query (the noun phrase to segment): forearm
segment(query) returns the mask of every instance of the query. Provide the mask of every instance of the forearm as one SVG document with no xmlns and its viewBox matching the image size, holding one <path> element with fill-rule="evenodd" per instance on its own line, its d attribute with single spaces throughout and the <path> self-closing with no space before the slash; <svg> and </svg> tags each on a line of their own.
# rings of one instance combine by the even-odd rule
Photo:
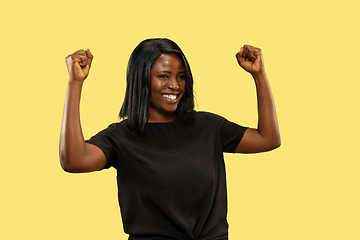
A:
<svg viewBox="0 0 360 240">
<path fill-rule="evenodd" d="M 279 147 L 281 143 L 279 130 L 276 111 L 275 105 L 270 86 L 265 71 L 261 71 L 263 72 L 256 74 L 252 74 L 256 85 L 257 98 L 258 110 L 258 126 L 257 130 L 261 136 L 271 148 Z"/>
<path fill-rule="evenodd" d="M 66 171 L 71 171 L 69 170 L 73 168 L 78 164 L 79 164 L 86 151 L 86 146 L 83 135 L 80 120 L 80 115 L 79 111 L 81 92 L 83 83 L 78 81 L 69 81 L 65 100 L 62 123 L 61 127 L 60 140 L 60 160 L 62 168 Z"/>
</svg>

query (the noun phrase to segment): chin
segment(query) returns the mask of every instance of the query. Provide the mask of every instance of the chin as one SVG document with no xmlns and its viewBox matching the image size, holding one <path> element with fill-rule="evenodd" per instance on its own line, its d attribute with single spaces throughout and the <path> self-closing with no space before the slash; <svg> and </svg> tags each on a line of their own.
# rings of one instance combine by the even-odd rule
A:
<svg viewBox="0 0 360 240">
<path fill-rule="evenodd" d="M 175 113 L 176 109 L 177 111 L 177 106 L 174 108 L 170 108 L 166 109 L 166 112 L 170 114 L 173 113 Z"/>
</svg>

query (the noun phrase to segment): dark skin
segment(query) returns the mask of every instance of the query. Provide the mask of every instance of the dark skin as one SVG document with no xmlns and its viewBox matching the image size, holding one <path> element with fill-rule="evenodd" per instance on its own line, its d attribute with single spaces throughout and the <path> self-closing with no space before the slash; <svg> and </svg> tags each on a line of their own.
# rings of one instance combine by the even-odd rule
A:
<svg viewBox="0 0 360 240">
<path fill-rule="evenodd" d="M 261 49 L 248 45 L 244 45 L 236 55 L 239 64 L 243 69 L 251 74 L 255 82 L 257 95 L 258 111 L 258 125 L 257 129 L 251 128 L 247 129 L 241 141 L 234 152 L 238 153 L 255 153 L 269 151 L 280 146 L 281 142 L 274 100 L 272 94 L 271 90 L 265 71 L 263 58 Z"/>
<path fill-rule="evenodd" d="M 89 49 L 85 51 L 80 50 L 66 57 L 65 61 L 68 69 L 69 77 L 68 87 L 65 100 L 62 124 L 60 138 L 60 161 L 62 168 L 66 171 L 75 173 L 96 171 L 102 169 L 106 163 L 106 158 L 102 151 L 96 146 L 86 143 L 83 136 L 80 120 L 80 116 L 79 111 L 81 92 L 84 81 L 87 77 L 92 63 L 93 57 Z"/>
<path fill-rule="evenodd" d="M 66 171 L 75 173 L 96 171 L 102 169 L 106 163 L 106 158 L 102 151 L 97 147 L 91 144 L 85 143 L 82 131 L 80 119 L 79 109 L 82 86 L 89 73 L 93 58 L 89 48 L 87 51 L 80 50 L 66 57 L 65 61 L 67 65 L 69 76 L 68 88 L 65 100 L 62 124 L 60 138 L 60 160 L 62 168 Z M 238 153 L 254 153 L 268 151 L 280 146 L 280 136 L 274 102 L 270 86 L 265 72 L 263 58 L 261 49 L 248 45 L 244 45 L 236 55 L 239 64 L 243 69 L 251 74 L 255 82 L 257 94 L 258 110 L 258 127 L 247 129 L 241 141 L 234 152 Z M 172 54 L 163 54 L 154 63 L 152 71 L 152 92 L 158 94 L 156 99 L 152 99 L 149 110 L 149 122 L 169 122 L 176 118 L 174 112 L 184 90 L 185 83 L 182 79 L 183 71 L 181 60 Z"/>
<path fill-rule="evenodd" d="M 180 101 L 185 91 L 185 87 L 184 70 L 183 65 L 181 59 L 177 55 L 173 54 L 163 54 L 155 60 L 152 66 L 151 73 L 151 99 L 149 107 L 149 118 L 148 122 L 170 122 L 176 119 L 175 112 Z"/>
</svg>

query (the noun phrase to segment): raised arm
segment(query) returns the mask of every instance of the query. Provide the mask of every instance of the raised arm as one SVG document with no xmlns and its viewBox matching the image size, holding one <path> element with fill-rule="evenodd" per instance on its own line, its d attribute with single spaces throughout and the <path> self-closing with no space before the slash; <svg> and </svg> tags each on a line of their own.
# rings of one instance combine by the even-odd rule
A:
<svg viewBox="0 0 360 240">
<path fill-rule="evenodd" d="M 106 158 L 102 151 L 97 147 L 93 145 L 85 143 L 81 126 L 79 110 L 82 86 L 89 73 L 93 57 L 89 49 L 85 51 L 80 50 L 66 57 L 65 61 L 67 65 L 69 76 L 68 86 L 65 100 L 61 130 L 59 151 L 61 167 L 68 172 L 87 172 L 100 170 L 106 165 Z"/>
<path fill-rule="evenodd" d="M 272 150 L 280 146 L 281 142 L 276 112 L 275 105 L 270 86 L 265 71 L 263 58 L 261 49 L 248 45 L 244 45 L 236 55 L 239 65 L 253 76 L 256 86 L 258 110 L 258 125 L 257 129 L 250 128 L 246 130 L 242 140 L 236 148 L 235 152 L 240 153 L 254 153 L 268 151 Z"/>
</svg>

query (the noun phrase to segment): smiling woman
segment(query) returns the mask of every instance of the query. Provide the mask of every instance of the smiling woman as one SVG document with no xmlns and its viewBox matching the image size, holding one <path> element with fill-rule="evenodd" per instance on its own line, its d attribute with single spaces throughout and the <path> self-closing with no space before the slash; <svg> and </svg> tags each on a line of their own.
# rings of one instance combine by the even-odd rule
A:
<svg viewBox="0 0 360 240">
<path fill-rule="evenodd" d="M 60 159 L 63 170 L 70 172 L 88 172 L 114 167 L 117 171 L 118 196 L 124 230 L 129 235 L 129 239 L 158 240 L 185 239 L 228 240 L 226 176 L 223 153 L 246 153 L 272 150 L 280 145 L 280 139 L 274 103 L 268 81 L 264 69 L 261 50 L 245 44 L 236 55 L 239 65 L 253 76 L 257 88 L 259 121 L 257 129 L 247 128 L 231 122 L 222 117 L 211 113 L 194 111 L 193 80 L 189 65 L 180 48 L 169 39 L 149 39 L 140 43 L 133 52 L 129 61 L 127 73 L 127 87 L 125 99 L 119 115 L 125 119 L 120 122 L 114 123 L 85 142 L 82 132 L 79 114 L 80 95 L 83 83 L 89 73 L 93 57 L 89 50 L 79 50 L 66 58 L 69 74 L 69 83 L 65 103 L 60 142 Z"/>
<path fill-rule="evenodd" d="M 144 132 L 146 128 L 146 122 L 154 120 L 150 118 L 150 107 L 153 90 L 152 89 L 152 83 L 163 76 L 164 83 L 168 82 L 169 73 L 164 73 L 158 74 L 153 71 L 159 71 L 174 65 L 173 60 L 180 60 L 177 64 L 181 63 L 183 73 L 178 76 L 184 80 L 185 88 L 183 92 L 181 101 L 179 100 L 173 113 L 185 123 L 190 124 L 193 120 L 194 99 L 193 88 L 193 78 L 189 64 L 185 56 L 179 46 L 174 42 L 168 39 L 148 39 L 141 42 L 134 50 L 130 57 L 127 70 L 127 87 L 125 97 L 119 116 L 122 118 L 127 118 L 129 127 L 134 129 L 140 133 Z M 171 74 L 179 75 L 179 72 L 172 72 Z M 165 119 L 160 119 L 160 121 L 167 121 L 164 114 Z M 172 69 L 172 71 L 180 71 L 177 69 Z M 162 118 L 161 115 L 153 116 Z M 170 114 L 174 120 L 174 115 Z"/>
</svg>

